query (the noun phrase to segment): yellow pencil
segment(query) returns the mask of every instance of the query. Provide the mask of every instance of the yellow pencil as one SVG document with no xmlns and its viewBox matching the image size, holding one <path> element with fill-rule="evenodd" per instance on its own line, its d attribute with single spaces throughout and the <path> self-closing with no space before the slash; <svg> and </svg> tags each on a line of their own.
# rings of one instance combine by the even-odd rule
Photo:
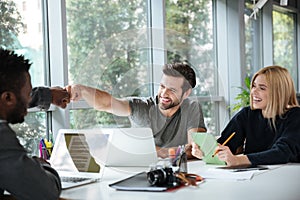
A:
<svg viewBox="0 0 300 200">
<path fill-rule="evenodd" d="M 224 142 L 222 145 L 223 146 L 225 146 L 229 141 L 235 134 L 235 132 L 233 132 Z M 217 149 L 212 156 L 213 157 L 218 153 Z"/>
</svg>

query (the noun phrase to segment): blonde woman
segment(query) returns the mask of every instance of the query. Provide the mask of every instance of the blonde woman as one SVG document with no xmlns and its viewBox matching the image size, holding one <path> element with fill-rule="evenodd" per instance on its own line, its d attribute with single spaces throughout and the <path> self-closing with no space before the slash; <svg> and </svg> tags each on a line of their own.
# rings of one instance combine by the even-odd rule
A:
<svg viewBox="0 0 300 200">
<path fill-rule="evenodd" d="M 250 101 L 250 106 L 244 108 L 232 118 L 222 133 L 217 142 L 221 144 L 234 132 L 236 133 L 232 139 L 224 146 L 219 145 L 216 150 L 219 159 L 225 161 L 228 166 L 271 164 L 278 164 L 290 162 L 300 162 L 300 109 L 298 104 L 294 87 L 293 81 L 287 69 L 279 66 L 270 66 L 261 69 L 254 75 L 251 82 Z M 193 144 L 192 154 L 200 159 L 202 155 L 200 148 L 195 144 Z"/>
</svg>

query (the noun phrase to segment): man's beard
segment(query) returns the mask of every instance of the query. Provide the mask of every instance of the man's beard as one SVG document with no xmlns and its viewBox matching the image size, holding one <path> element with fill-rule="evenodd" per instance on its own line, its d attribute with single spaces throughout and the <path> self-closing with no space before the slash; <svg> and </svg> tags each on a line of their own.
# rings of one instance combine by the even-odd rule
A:
<svg viewBox="0 0 300 200">
<path fill-rule="evenodd" d="M 27 112 L 27 105 L 24 100 L 20 97 L 18 95 L 17 99 L 17 103 L 18 102 L 13 110 L 9 113 L 8 114 L 7 118 L 7 122 L 13 124 L 20 123 L 24 122 L 24 118 Z"/>
<path fill-rule="evenodd" d="M 167 105 L 162 104 L 160 98 L 159 101 L 159 105 L 160 109 L 165 110 L 167 110 L 177 106 L 181 103 L 183 95 L 181 95 L 180 99 L 176 99 L 179 101 L 172 101 L 172 103 Z"/>
</svg>

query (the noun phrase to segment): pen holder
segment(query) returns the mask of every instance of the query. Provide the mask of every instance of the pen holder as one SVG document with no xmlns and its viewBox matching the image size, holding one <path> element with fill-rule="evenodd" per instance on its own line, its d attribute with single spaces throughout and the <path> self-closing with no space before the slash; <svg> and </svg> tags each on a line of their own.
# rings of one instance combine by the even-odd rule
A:
<svg viewBox="0 0 300 200">
<path fill-rule="evenodd" d="M 180 156 L 179 162 L 178 167 L 179 165 L 179 172 L 186 172 L 186 173 L 188 172 L 187 167 L 187 156 L 185 152 L 183 152 Z"/>
<path fill-rule="evenodd" d="M 42 139 L 40 141 L 39 147 L 40 153 L 40 157 L 46 160 L 50 159 L 51 154 L 52 152 L 53 146 L 51 142 L 49 142 L 45 139 L 46 140 Z"/>
</svg>

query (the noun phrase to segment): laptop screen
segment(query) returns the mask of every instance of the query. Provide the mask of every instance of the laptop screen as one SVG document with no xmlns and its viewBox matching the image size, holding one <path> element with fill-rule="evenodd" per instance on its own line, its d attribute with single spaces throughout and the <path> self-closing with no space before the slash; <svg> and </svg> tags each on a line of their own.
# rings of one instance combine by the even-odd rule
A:
<svg viewBox="0 0 300 200">
<path fill-rule="evenodd" d="M 56 139 L 54 147 L 50 160 L 51 165 L 56 169 L 61 171 L 96 172 L 100 172 L 100 165 L 104 162 L 105 158 L 104 156 L 100 157 L 95 155 L 96 150 L 102 149 L 101 155 L 106 154 L 106 148 L 108 141 L 108 136 L 103 134 L 97 133 L 97 131 L 84 130 L 62 129 L 59 133 Z"/>
<path fill-rule="evenodd" d="M 84 134 L 79 133 L 77 134 L 75 133 L 71 134 L 65 133 L 64 135 L 67 148 L 69 152 L 71 158 L 74 164 L 80 173 L 81 172 L 99 172 L 100 170 L 100 166 L 96 163 L 95 159 L 90 153 L 90 149 L 87 142 L 86 137 Z"/>
</svg>

